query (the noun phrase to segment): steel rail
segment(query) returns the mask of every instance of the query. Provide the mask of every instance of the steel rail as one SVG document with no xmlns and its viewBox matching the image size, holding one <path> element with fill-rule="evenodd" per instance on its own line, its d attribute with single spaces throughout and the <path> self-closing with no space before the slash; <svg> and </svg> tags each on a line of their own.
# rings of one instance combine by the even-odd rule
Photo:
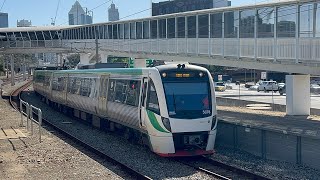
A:
<svg viewBox="0 0 320 180">
<path fill-rule="evenodd" d="M 231 180 L 230 176 L 217 173 L 211 170 L 205 169 L 209 167 L 202 167 L 195 165 L 197 161 L 198 162 L 202 163 L 201 162 L 221 168 L 228 171 L 228 172 L 235 173 L 238 175 L 244 176 L 247 178 L 258 180 L 272 180 L 262 175 L 256 174 L 252 172 L 242 169 L 238 167 L 229 165 L 204 156 L 199 156 L 197 159 L 193 160 L 188 159 L 178 160 L 177 161 L 183 164 L 193 168 L 197 170 L 205 173 L 218 179 L 229 180 Z"/>
<path fill-rule="evenodd" d="M 115 159 L 96 148 L 86 143 L 82 140 L 76 137 L 60 128 L 56 126 L 45 118 L 43 118 L 43 123 L 50 126 L 51 127 L 55 130 L 60 133 L 64 136 L 72 140 L 73 140 L 73 142 L 77 143 L 81 146 L 92 152 L 100 157 L 105 159 L 110 162 L 115 164 L 121 167 L 124 171 L 132 176 L 137 179 L 145 180 L 149 180 L 153 179 L 145 175 L 123 163 Z M 10 96 L 10 103 L 13 108 L 14 106 L 14 109 L 18 110 L 18 108 L 16 104 L 12 102 L 12 95 L 16 94 L 20 94 L 21 92 L 22 91 L 29 86 L 31 82 L 28 82 L 28 83 L 21 87 L 13 91 Z"/>
<path fill-rule="evenodd" d="M 252 179 L 263 180 L 271 180 L 271 179 L 266 177 L 262 175 L 257 174 L 250 171 L 245 170 L 239 167 L 234 166 L 230 165 L 227 164 L 210 158 L 202 156 L 203 160 L 204 161 L 210 164 L 220 167 L 224 169 L 226 169 L 230 171 L 235 172 L 238 174 L 239 174 L 251 177 Z"/>
</svg>

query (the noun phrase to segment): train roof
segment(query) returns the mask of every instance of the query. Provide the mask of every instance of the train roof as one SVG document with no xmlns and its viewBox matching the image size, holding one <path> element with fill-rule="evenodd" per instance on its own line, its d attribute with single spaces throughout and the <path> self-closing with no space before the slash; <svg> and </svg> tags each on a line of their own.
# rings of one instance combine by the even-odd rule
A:
<svg viewBox="0 0 320 180">
<path fill-rule="evenodd" d="M 71 70 L 37 70 L 37 72 L 44 73 L 48 72 L 52 72 L 56 74 L 90 74 L 94 73 L 103 74 L 118 74 L 137 75 L 142 75 L 142 72 L 145 70 L 151 70 L 162 71 L 178 69 L 178 64 L 169 64 L 165 65 L 162 65 L 150 68 L 111 68 L 91 69 Z M 199 70 L 206 71 L 206 69 L 202 67 L 194 65 L 186 64 L 185 63 L 185 67 L 182 69 L 189 70 Z"/>
<path fill-rule="evenodd" d="M 37 70 L 36 72 L 44 73 L 49 72 L 51 72 L 57 74 L 91 74 L 95 73 L 100 74 L 119 74 L 138 75 L 142 75 L 143 70 L 157 70 L 154 68 L 103 68 L 99 69 L 90 69 L 72 70 Z"/>
<path fill-rule="evenodd" d="M 207 71 L 207 69 L 200 66 L 193 65 L 189 64 L 185 64 L 181 63 L 182 64 L 176 63 L 178 64 L 169 64 L 157 66 L 156 67 L 160 72 L 168 70 L 179 69 L 184 65 L 184 68 L 182 69 L 189 70 L 196 70 Z"/>
</svg>

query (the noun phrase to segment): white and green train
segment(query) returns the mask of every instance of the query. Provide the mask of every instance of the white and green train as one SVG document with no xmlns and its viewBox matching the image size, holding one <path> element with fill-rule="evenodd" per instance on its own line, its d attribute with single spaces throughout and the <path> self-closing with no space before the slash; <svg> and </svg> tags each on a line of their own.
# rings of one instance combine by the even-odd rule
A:
<svg viewBox="0 0 320 180">
<path fill-rule="evenodd" d="M 43 97 L 46 102 L 51 105 L 66 113 L 71 113 L 76 117 L 90 122 L 93 126 L 104 129 L 121 132 L 128 138 L 135 139 L 148 145 L 152 151 L 162 156 L 189 156 L 207 154 L 213 154 L 217 126 L 215 94 L 213 80 L 209 72 L 204 68 L 197 66 L 186 64 L 171 64 L 148 68 L 114 68 L 82 70 L 59 70 L 55 71 L 45 70 L 37 70 L 34 74 L 34 90 Z"/>
</svg>

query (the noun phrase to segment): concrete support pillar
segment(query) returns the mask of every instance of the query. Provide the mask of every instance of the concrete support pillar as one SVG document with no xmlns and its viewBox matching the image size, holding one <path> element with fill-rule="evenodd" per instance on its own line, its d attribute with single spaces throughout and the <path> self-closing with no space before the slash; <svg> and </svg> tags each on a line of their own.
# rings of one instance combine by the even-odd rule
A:
<svg viewBox="0 0 320 180">
<path fill-rule="evenodd" d="M 311 104 L 310 95 L 310 75 L 286 75 L 286 111 L 287 115 L 310 115 L 310 108 Z"/>
<path fill-rule="evenodd" d="M 26 79 L 26 65 L 25 56 L 24 54 L 23 64 L 23 68 L 22 66 L 23 70 L 23 81 L 27 80 Z"/>
<path fill-rule="evenodd" d="M 99 54 L 101 57 L 101 63 L 107 63 L 108 54 L 101 53 Z"/>
<path fill-rule="evenodd" d="M 80 53 L 80 64 L 89 64 L 90 60 L 90 55 L 92 54 L 84 53 Z"/>
<path fill-rule="evenodd" d="M 12 54 L 11 57 L 11 62 L 10 60 L 11 66 L 11 86 L 14 86 L 15 85 L 15 81 L 14 76 L 15 76 L 14 67 L 14 58 Z"/>
<path fill-rule="evenodd" d="M 58 53 L 57 56 L 57 67 L 62 67 L 63 61 L 63 57 L 62 53 Z"/>
</svg>

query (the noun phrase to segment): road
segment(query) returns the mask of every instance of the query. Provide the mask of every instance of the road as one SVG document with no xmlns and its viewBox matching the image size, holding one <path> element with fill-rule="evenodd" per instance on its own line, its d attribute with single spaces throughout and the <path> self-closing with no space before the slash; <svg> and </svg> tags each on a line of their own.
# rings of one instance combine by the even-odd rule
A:
<svg viewBox="0 0 320 180">
<path fill-rule="evenodd" d="M 285 105 L 286 103 L 286 98 L 285 94 L 281 96 L 278 92 L 274 93 L 270 92 L 266 93 L 260 91 L 260 92 L 249 90 L 242 85 L 240 87 L 240 99 L 243 100 L 254 101 L 264 103 L 272 103 L 272 101 L 276 104 L 280 104 Z M 239 86 L 232 83 L 233 89 L 229 89 L 223 92 L 220 92 L 216 91 L 216 95 L 217 97 L 221 97 L 235 99 L 239 99 Z M 311 97 L 311 108 L 313 108 L 320 109 L 320 94 L 316 95 L 315 94 L 311 94 L 310 99 Z"/>
</svg>

